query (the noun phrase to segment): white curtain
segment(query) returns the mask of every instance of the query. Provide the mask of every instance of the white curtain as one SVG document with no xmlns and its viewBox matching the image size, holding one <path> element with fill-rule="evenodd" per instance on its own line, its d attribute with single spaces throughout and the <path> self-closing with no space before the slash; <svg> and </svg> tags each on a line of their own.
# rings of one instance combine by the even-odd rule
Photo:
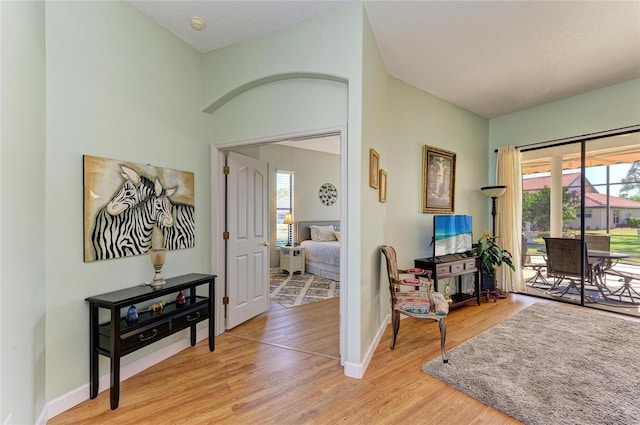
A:
<svg viewBox="0 0 640 425">
<path fill-rule="evenodd" d="M 521 152 L 512 145 L 502 147 L 498 149 L 496 172 L 496 185 L 506 185 L 506 192 L 498 199 L 496 233 L 501 236 L 497 243 L 512 254 L 515 272 L 506 266 L 502 266 L 498 278 L 498 285 L 502 290 L 514 292 L 525 292 L 521 263 L 522 227 L 522 179 Z"/>
</svg>

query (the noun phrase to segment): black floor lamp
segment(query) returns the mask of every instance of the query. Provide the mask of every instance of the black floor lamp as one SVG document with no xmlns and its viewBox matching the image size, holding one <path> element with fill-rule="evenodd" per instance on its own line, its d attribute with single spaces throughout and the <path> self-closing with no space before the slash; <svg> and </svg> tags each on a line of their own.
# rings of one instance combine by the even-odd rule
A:
<svg viewBox="0 0 640 425">
<path fill-rule="evenodd" d="M 491 186 L 481 187 L 481 190 L 484 195 L 492 199 L 492 217 L 493 219 L 492 236 L 496 238 L 496 220 L 497 210 L 496 208 L 497 198 L 501 196 L 505 193 L 507 187 L 503 185 L 499 185 L 497 186 Z"/>
<path fill-rule="evenodd" d="M 481 190 L 484 195 L 492 199 L 492 212 L 491 212 L 493 221 L 492 234 L 495 242 L 496 234 L 496 220 L 497 210 L 496 206 L 497 202 L 497 198 L 503 195 L 506 190 L 506 186 L 502 185 L 492 186 L 481 187 Z M 487 284 L 487 288 L 483 291 L 488 299 L 490 296 L 494 298 L 494 302 L 500 295 L 500 292 L 497 288 L 495 281 L 495 278 L 492 274 L 491 284 Z"/>
</svg>

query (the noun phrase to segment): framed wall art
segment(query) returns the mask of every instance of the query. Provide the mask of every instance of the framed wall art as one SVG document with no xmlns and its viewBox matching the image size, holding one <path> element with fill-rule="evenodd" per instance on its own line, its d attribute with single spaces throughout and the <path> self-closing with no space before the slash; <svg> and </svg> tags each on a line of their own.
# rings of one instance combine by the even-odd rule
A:
<svg viewBox="0 0 640 425">
<path fill-rule="evenodd" d="M 369 159 L 369 184 L 371 188 L 378 189 L 379 187 L 379 179 L 380 159 L 379 155 L 375 149 L 371 148 L 369 154 L 370 152 Z"/>
<path fill-rule="evenodd" d="M 379 202 L 384 203 L 386 202 L 387 198 L 387 173 L 385 170 L 381 169 L 379 171 Z"/>
<path fill-rule="evenodd" d="M 84 208 L 84 261 L 89 262 L 129 256 L 148 254 L 151 247 L 153 230 L 157 228 L 163 237 L 155 241 L 169 250 L 195 247 L 194 182 L 194 173 L 130 162 L 83 155 Z"/>
<path fill-rule="evenodd" d="M 426 145 L 423 146 L 422 171 L 422 213 L 447 214 L 454 214 L 456 153 Z"/>
</svg>

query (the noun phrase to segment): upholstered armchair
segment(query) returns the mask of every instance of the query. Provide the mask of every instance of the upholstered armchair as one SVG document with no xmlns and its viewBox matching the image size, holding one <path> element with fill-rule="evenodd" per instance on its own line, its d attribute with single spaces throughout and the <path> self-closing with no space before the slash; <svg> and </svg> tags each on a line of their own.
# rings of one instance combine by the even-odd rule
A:
<svg viewBox="0 0 640 425">
<path fill-rule="evenodd" d="M 381 250 L 386 260 L 391 300 L 392 340 L 389 348 L 394 349 L 400 325 L 400 314 L 415 318 L 432 320 L 438 323 L 440 332 L 441 353 L 444 363 L 448 363 L 445 349 L 446 331 L 446 319 L 449 309 L 449 304 L 443 295 L 433 290 L 433 284 L 430 278 L 431 272 L 421 269 L 414 268 L 406 269 L 399 269 L 397 265 L 397 258 L 395 248 L 382 244 Z M 412 275 L 401 279 L 400 275 Z"/>
</svg>

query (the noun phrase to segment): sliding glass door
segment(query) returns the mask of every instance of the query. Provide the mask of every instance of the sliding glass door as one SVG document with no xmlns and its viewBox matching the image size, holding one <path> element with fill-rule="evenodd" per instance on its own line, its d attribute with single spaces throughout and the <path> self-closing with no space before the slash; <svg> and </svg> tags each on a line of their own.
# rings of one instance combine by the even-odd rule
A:
<svg viewBox="0 0 640 425">
<path fill-rule="evenodd" d="M 523 267 L 527 294 L 640 316 L 640 132 L 635 132 L 585 140 L 548 144 L 541 148 L 522 149 L 523 191 Z"/>
</svg>

